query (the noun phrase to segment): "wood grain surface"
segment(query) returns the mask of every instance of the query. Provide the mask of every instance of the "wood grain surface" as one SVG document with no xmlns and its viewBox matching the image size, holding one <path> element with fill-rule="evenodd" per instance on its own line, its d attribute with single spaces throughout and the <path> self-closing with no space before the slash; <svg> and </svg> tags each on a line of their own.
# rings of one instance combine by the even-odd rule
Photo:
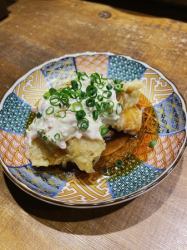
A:
<svg viewBox="0 0 187 250">
<path fill-rule="evenodd" d="M 92 2 L 69 0 L 19 0 L 9 8 L 10 13 L 8 18 L 0 22 L 0 93 L 1 97 L 14 82 L 19 77 L 26 73 L 31 68 L 49 59 L 69 53 L 85 51 L 110 51 L 128 55 L 145 62 L 158 69 L 174 82 L 187 100 L 187 24 L 181 21 L 148 15 Z M 124 205 L 98 209 L 79 210 L 57 207 L 38 201 L 21 191 L 16 187 L 0 172 L 0 249 L 28 250 L 33 249 L 46 250 L 57 249 L 108 249 L 157 250 L 161 249 L 168 250 L 187 250 L 187 150 L 176 168 L 159 186 L 144 195 Z"/>
</svg>

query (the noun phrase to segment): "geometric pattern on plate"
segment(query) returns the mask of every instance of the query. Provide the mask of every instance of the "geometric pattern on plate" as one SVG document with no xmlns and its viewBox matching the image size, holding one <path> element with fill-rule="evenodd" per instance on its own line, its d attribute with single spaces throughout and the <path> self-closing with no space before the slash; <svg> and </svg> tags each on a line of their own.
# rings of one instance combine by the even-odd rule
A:
<svg viewBox="0 0 187 250">
<path fill-rule="evenodd" d="M 169 167 L 176 158 L 177 155 L 184 141 L 185 137 L 185 131 L 183 131 L 172 135 L 162 136 L 160 136 L 158 140 L 156 145 L 152 151 L 148 154 L 147 159 L 147 163 L 156 167 L 157 168 L 165 168 Z"/>
<path fill-rule="evenodd" d="M 14 177 L 24 184 L 29 188 L 41 194 L 51 197 L 55 196 L 58 192 L 60 192 L 62 188 L 66 185 L 66 181 L 58 175 L 56 176 L 47 172 L 49 170 L 45 169 L 40 170 L 36 168 L 35 168 L 30 165 L 27 166 L 22 168 L 9 168 L 9 171 L 12 173 Z"/>
<path fill-rule="evenodd" d="M 143 77 L 142 80 L 144 84 L 142 89 L 141 90 L 141 91 L 149 100 L 152 104 L 155 104 L 165 99 L 171 94 L 172 94 L 173 90 L 169 83 L 165 80 L 160 77 L 159 74 L 154 71 L 150 69 L 147 69 L 145 72 Z"/>
<path fill-rule="evenodd" d="M 75 64 L 74 59 L 73 57 L 69 57 L 67 58 L 61 59 L 57 61 L 53 62 L 51 62 L 41 68 L 41 72 L 42 72 L 47 82 L 49 87 L 50 87 L 54 84 L 59 83 L 64 83 L 69 81 L 76 77 L 76 68 Z"/>
<path fill-rule="evenodd" d="M 19 84 L 16 87 L 14 91 L 18 96 L 27 102 L 32 106 L 34 106 L 36 103 L 42 96 L 47 90 L 48 88 L 46 81 L 43 75 L 40 70 L 37 70 L 32 73 L 24 80 Z"/>
<path fill-rule="evenodd" d="M 75 58 L 77 70 L 82 72 L 91 73 L 97 72 L 105 77 L 106 77 L 107 73 L 107 68 L 108 56 L 104 55 L 94 55 L 90 56 L 84 55 L 86 56 L 79 56 Z"/>
<path fill-rule="evenodd" d="M 89 202 L 90 203 L 100 202 L 104 201 L 111 200 L 111 196 L 109 193 L 108 187 L 107 186 L 106 179 L 97 173 L 87 175 L 83 174 L 78 177 L 74 176 L 69 180 L 68 181 L 66 186 L 55 198 L 59 199 L 65 202 L 72 203 L 80 203 L 84 204 Z"/>
<path fill-rule="evenodd" d="M 15 93 L 12 93 L 8 95 L 3 105 L 3 107 L 0 111 L 0 129 L 1 129 L 5 131 L 15 133 L 22 134 L 25 132 L 27 121 L 31 111 L 31 109 L 30 105 L 26 103 L 18 97 L 17 97 Z"/>
<path fill-rule="evenodd" d="M 161 175 L 162 171 L 161 169 L 157 169 L 149 165 L 144 163 L 140 163 L 134 170 L 130 172 L 126 175 L 118 175 L 114 177 L 109 178 L 108 183 L 109 189 L 111 194 L 113 198 L 118 198 L 123 196 L 128 195 L 144 187 L 152 182 L 156 179 Z"/>
<path fill-rule="evenodd" d="M 128 59 L 122 56 L 109 56 L 108 75 L 109 78 L 115 79 L 119 79 L 127 81 L 131 81 L 136 79 L 140 79 L 144 73 L 146 69 L 145 66 L 140 63 L 130 59 Z"/>
<path fill-rule="evenodd" d="M 25 139 L 23 135 L 21 135 L 11 134 L 4 131 L 0 130 L 0 154 L 3 161 L 6 165 L 11 167 L 24 166 L 30 163 L 26 156 Z"/>
<path fill-rule="evenodd" d="M 159 132 L 160 134 L 164 134 L 176 132 L 184 129 L 185 127 L 186 120 L 185 115 L 183 110 L 181 101 L 179 97 L 178 97 L 176 93 L 174 93 L 171 95 L 166 99 L 159 103 L 153 106 L 156 113 L 158 119 L 159 127 Z"/>
</svg>

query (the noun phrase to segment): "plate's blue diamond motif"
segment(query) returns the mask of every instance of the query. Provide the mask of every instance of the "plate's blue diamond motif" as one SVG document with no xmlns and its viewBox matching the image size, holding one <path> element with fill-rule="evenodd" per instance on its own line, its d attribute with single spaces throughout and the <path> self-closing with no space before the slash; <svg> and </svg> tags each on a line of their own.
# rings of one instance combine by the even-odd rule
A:
<svg viewBox="0 0 187 250">
<path fill-rule="evenodd" d="M 136 79 L 140 79 L 143 75 L 146 69 L 146 67 L 140 63 L 133 60 L 128 59 L 122 56 L 110 56 L 109 59 L 108 73 L 108 77 L 114 79 L 118 79 L 127 81 L 131 81 Z"/>
<path fill-rule="evenodd" d="M 26 126 L 27 121 L 31 112 L 31 108 L 29 104 L 26 103 L 18 97 L 15 93 L 12 93 L 8 95 L 3 105 L 3 107 L 0 111 L 0 129 L 5 130 L 3 131 L 11 132 L 15 133 L 22 134 L 25 132 Z"/>
<path fill-rule="evenodd" d="M 52 85 L 59 84 L 69 81 L 76 77 L 76 70 L 75 61 L 73 57 L 68 57 L 70 58 L 65 58 L 58 61 L 53 62 L 49 63 L 41 68 L 41 72 L 42 72 L 50 88 Z"/>
<path fill-rule="evenodd" d="M 65 180 L 59 176 L 49 172 L 46 170 L 40 170 L 31 166 L 32 165 L 27 165 L 29 166 L 18 168 L 9 168 L 9 170 L 14 176 L 17 179 L 24 184 L 29 188 L 39 193 L 47 196 L 52 197 L 59 193 L 66 184 Z"/>
<path fill-rule="evenodd" d="M 160 176 L 163 171 L 164 170 L 154 168 L 154 167 L 142 163 L 142 164 L 127 175 L 117 176 L 113 178 L 109 178 L 108 183 L 109 189 L 111 194 L 113 198 L 118 198 L 123 196 L 128 195 L 139 190 L 139 189 L 144 187 L 149 184 L 155 180 Z"/>
<path fill-rule="evenodd" d="M 166 99 L 159 103 L 154 106 L 155 112 L 156 112 L 159 123 L 159 130 L 160 134 L 165 134 L 179 131 L 184 129 L 185 127 L 186 120 L 185 119 L 185 114 L 183 110 L 181 101 L 179 97 L 174 93 L 171 95 Z"/>
</svg>

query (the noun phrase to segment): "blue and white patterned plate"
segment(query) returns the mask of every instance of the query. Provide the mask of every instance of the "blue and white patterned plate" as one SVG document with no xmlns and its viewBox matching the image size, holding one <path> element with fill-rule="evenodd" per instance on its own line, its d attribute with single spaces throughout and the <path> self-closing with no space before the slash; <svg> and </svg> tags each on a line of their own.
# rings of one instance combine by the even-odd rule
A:
<svg viewBox="0 0 187 250">
<path fill-rule="evenodd" d="M 72 55 L 68 55 L 51 60 L 31 70 L 14 84 L 5 95 L 1 102 L 0 111 L 0 153 L 2 166 L 4 171 L 10 179 L 24 191 L 44 201 L 58 205 L 80 207 L 84 208 L 96 206 L 106 206 L 126 201 L 136 197 L 153 187 L 169 174 L 176 165 L 184 150 L 186 142 L 186 106 L 184 101 L 175 86 L 158 71 L 144 63 L 125 56 L 108 53 L 99 53 L 88 52 Z M 83 71 L 89 73 L 97 72 L 106 77 L 130 81 L 136 79 L 141 79 L 144 84 L 142 91 L 148 103 L 152 105 L 158 121 L 159 129 L 156 146 L 153 148 L 148 147 L 149 136 L 147 134 L 142 140 L 143 146 L 136 147 L 132 154 L 127 155 L 122 166 L 113 166 L 109 170 L 92 174 L 86 174 L 73 170 L 64 170 L 57 167 L 44 169 L 32 167 L 32 162 L 27 157 L 25 143 L 25 130 L 30 117 L 32 108 L 35 103 L 52 84 L 60 79 L 63 82 L 73 79 L 77 71 Z"/>
</svg>

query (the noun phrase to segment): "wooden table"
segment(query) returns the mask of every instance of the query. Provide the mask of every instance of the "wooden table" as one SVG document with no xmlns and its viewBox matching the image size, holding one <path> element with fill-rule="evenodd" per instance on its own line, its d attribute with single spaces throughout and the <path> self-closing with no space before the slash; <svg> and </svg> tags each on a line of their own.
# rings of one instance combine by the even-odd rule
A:
<svg viewBox="0 0 187 250">
<path fill-rule="evenodd" d="M 60 56 L 67 53 L 73 53 L 83 51 L 110 51 L 125 54 L 144 61 L 161 71 L 178 86 L 180 90 L 187 99 L 187 24 L 183 22 L 110 7 L 105 5 L 81 1 L 58 0 L 54 1 L 36 0 L 29 1 L 19 0 L 10 7 L 10 16 L 0 23 L 0 92 L 1 96 L 13 83 L 19 77 L 35 66 L 51 58 Z M 77 210 L 52 206 L 36 200 L 17 189 L 0 171 L 0 249 L 21 249 L 46 249 L 108 249 L 157 250 L 161 249 L 168 250 L 178 250 L 187 249 L 187 150 L 183 158 L 171 175 L 153 190 L 125 205 L 91 210 Z"/>
</svg>

